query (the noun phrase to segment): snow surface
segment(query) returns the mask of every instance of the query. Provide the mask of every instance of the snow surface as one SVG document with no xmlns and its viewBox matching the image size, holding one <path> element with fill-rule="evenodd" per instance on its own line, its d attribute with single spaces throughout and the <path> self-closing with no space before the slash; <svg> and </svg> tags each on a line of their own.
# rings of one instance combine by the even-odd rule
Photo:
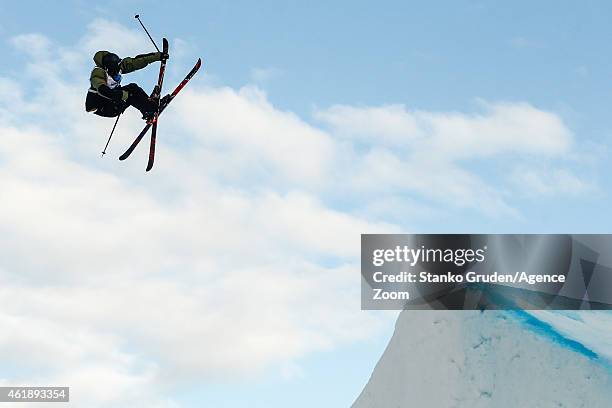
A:
<svg viewBox="0 0 612 408">
<path fill-rule="evenodd" d="M 397 320 L 395 332 L 368 383 L 354 404 L 353 408 L 456 407 L 511 407 L 606 408 L 612 406 L 612 372 L 606 356 L 610 356 L 610 312 L 578 312 L 562 314 L 549 312 L 449 311 L 403 311 Z"/>
</svg>

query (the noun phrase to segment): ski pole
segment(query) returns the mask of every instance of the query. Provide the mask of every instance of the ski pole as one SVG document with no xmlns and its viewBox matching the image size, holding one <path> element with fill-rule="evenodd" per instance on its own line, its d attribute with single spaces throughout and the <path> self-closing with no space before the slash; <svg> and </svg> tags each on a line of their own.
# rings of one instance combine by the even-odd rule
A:
<svg viewBox="0 0 612 408">
<path fill-rule="evenodd" d="M 106 150 L 109 144 L 116 127 L 119 119 L 121 115 L 121 112 L 117 117 L 108 139 L 104 149 L 102 153 L 102 157 L 106 154 Z"/>
<path fill-rule="evenodd" d="M 146 28 L 142 22 L 139 17 L 139 14 L 136 14 L 135 17 L 139 22 L 142 27 L 148 36 L 151 41 L 154 45 L 157 51 L 160 52 L 159 48 L 158 47 L 153 39 Z"/>
</svg>

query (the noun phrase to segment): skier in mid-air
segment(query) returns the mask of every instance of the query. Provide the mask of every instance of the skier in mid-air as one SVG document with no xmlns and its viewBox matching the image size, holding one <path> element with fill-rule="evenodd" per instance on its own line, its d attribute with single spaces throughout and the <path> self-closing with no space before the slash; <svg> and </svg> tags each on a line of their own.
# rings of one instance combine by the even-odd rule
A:
<svg viewBox="0 0 612 408">
<path fill-rule="evenodd" d="M 157 96 L 155 90 L 150 97 L 144 90 L 134 83 L 123 86 L 121 84 L 122 75 L 141 69 L 154 62 L 168 60 L 168 53 L 156 52 L 121 59 L 116 54 L 106 51 L 97 51 L 93 58 L 96 65 L 90 75 L 90 86 L 85 103 L 87 112 L 91 112 L 104 117 L 115 117 L 119 115 L 129 106 L 133 106 L 141 112 L 143 119 L 150 121 L 155 115 L 158 108 Z"/>
<path fill-rule="evenodd" d="M 110 133 L 102 154 L 104 156 L 120 117 L 128 106 L 133 106 L 139 110 L 147 123 L 126 151 L 118 159 L 123 160 L 128 158 L 147 132 L 151 128 L 151 140 L 149 148 L 149 159 L 147 164 L 146 171 L 150 171 L 154 163 L 158 121 L 159 116 L 199 70 L 203 62 L 199 58 L 191 70 L 172 92 L 161 98 L 162 89 L 166 63 L 169 57 L 169 44 L 166 38 L 162 38 L 162 52 L 158 47 L 137 14 L 136 17 L 157 50 L 157 52 L 128 57 L 121 59 L 115 54 L 108 51 L 97 51 L 93 58 L 96 65 L 90 75 L 90 85 L 85 103 L 86 111 L 105 117 L 116 117 L 115 123 Z M 150 96 L 134 82 L 122 87 L 121 83 L 122 75 L 141 69 L 156 61 L 160 61 L 158 81 Z"/>
</svg>

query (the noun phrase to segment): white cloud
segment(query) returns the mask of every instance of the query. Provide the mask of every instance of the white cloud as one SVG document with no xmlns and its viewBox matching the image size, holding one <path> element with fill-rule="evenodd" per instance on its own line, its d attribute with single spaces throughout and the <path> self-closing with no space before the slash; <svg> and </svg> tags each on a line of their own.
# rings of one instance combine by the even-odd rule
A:
<svg viewBox="0 0 612 408">
<path fill-rule="evenodd" d="M 435 157 L 421 157 L 409 156 L 409 160 L 402 160 L 400 156 L 387 149 L 374 149 L 365 156 L 363 165 L 359 168 L 354 178 L 354 188 L 363 191 L 368 191 L 374 194 L 391 194 L 395 191 L 407 191 L 415 193 L 419 196 L 447 206 L 472 209 L 477 209 L 490 216 L 494 216 L 502 214 L 515 216 L 517 211 L 507 203 L 502 192 L 491 187 L 476 175 L 451 162 L 445 161 Z"/>
<path fill-rule="evenodd" d="M 479 114 L 449 113 L 410 111 L 401 105 L 373 107 L 334 106 L 329 109 L 315 113 L 315 117 L 330 127 L 332 134 L 338 135 L 349 143 L 354 143 L 363 154 L 356 153 L 349 159 L 352 176 L 344 175 L 358 191 L 369 191 L 391 197 L 398 192 L 412 192 L 438 203 L 463 208 L 476 208 L 490 215 L 518 215 L 507 200 L 512 183 L 505 188 L 490 186 L 482 177 L 464 167 L 472 161 L 479 161 L 494 166 L 498 157 L 512 155 L 516 158 L 542 157 L 560 161 L 571 153 L 574 145 L 573 136 L 560 118 L 553 113 L 540 110 L 526 103 L 481 103 L 483 112 Z M 579 182 L 581 178 L 567 171 L 564 177 Z"/>
<path fill-rule="evenodd" d="M 0 294 L 2 332 L 13 334 L 0 337 L 0 349 L 17 352 L 35 348 L 41 353 L 30 353 L 32 371 L 51 366 L 49 380 L 80 378 L 74 401 L 91 401 L 84 396 L 98 385 L 84 381 L 111 369 L 107 376 L 148 388 L 163 380 L 187 378 L 226 378 L 253 374 L 266 367 L 287 364 L 313 351 L 334 347 L 340 343 L 366 337 L 382 322 L 360 311 L 358 289 L 353 283 L 358 270 L 359 233 L 397 231 L 389 225 L 371 223 L 326 207 L 317 199 L 306 192 L 293 192 L 283 195 L 270 191 L 250 193 L 209 183 L 178 185 L 173 198 L 159 197 L 155 191 L 173 188 L 168 184 L 182 175 L 174 172 L 150 185 L 137 185 L 137 177 L 123 179 L 73 162 L 49 135 L 0 127 L 4 139 L 0 143 L 1 229 L 4 239 L 0 249 L 2 290 Z M 332 258 L 339 266 L 329 267 L 317 264 L 317 258 Z M 37 325 L 45 342 L 30 328 Z M 101 400 L 87 406 L 104 406 L 106 400 Z M 131 400 L 128 390 L 122 398 Z M 11 317 L 19 318 L 9 327 Z"/>
<path fill-rule="evenodd" d="M 466 115 L 460 114 L 438 115 L 426 115 L 432 132 L 432 146 L 451 157 L 467 157 L 490 156 L 503 153 L 512 153 L 535 154 L 549 156 L 558 156 L 567 153 L 571 146 L 573 137 L 568 129 L 557 115 L 537 109 L 526 103 L 500 103 L 485 105 L 486 115 Z"/>
<path fill-rule="evenodd" d="M 385 143 L 386 144 L 404 146 L 409 145 L 417 139 L 426 135 L 418 122 L 419 118 L 407 111 L 403 105 L 391 105 L 379 107 L 359 107 L 336 105 L 326 110 L 315 112 L 316 118 L 332 126 L 335 135 L 361 139 L 373 144 Z"/>
<path fill-rule="evenodd" d="M 517 185 L 520 189 L 529 195 L 538 196 L 556 195 L 560 194 L 572 196 L 597 191 L 593 184 L 579 178 L 569 170 L 561 168 L 523 167 L 519 167 L 514 170 L 510 176 L 511 181 Z"/>
<path fill-rule="evenodd" d="M 119 55 L 135 55 L 145 52 L 153 47 L 148 38 L 137 29 L 130 29 L 118 23 L 103 19 L 95 19 L 88 25 L 86 34 L 79 42 L 77 46 L 77 51 L 89 53 L 93 56 L 93 53 L 99 50 L 107 50 L 112 51 Z M 160 42 L 161 38 L 156 40 Z M 108 49 L 112 46 L 112 50 Z"/>
<path fill-rule="evenodd" d="M 262 90 L 252 87 L 244 87 L 237 92 L 229 88 L 206 89 L 199 92 L 188 91 L 177 100 L 179 120 L 184 129 L 196 137 L 201 136 L 202 140 L 196 140 L 202 147 L 230 153 L 235 159 L 228 163 L 224 163 L 224 167 L 236 167 L 243 173 L 254 172 L 264 174 L 271 174 L 276 178 L 287 179 L 292 182 L 318 184 L 325 180 L 326 175 L 331 172 L 335 153 L 335 144 L 328 134 L 307 124 L 293 113 L 280 111 L 270 104 Z"/>
<path fill-rule="evenodd" d="M 52 49 L 52 42 L 46 37 L 37 33 L 32 33 L 30 34 L 25 34 L 16 36 L 11 39 L 13 46 L 32 57 L 39 59 L 45 59 L 49 57 Z"/>
<path fill-rule="evenodd" d="M 574 155 L 574 136 L 558 115 L 538 109 L 527 103 L 489 103 L 481 101 L 482 112 L 477 114 L 411 111 L 401 104 L 378 107 L 359 107 L 339 105 L 315 112 L 315 117 L 329 127 L 331 133 L 340 137 L 348 144 L 355 146 L 356 152 L 348 161 L 354 164 L 349 167 L 354 175 L 348 179 L 358 191 L 369 191 L 392 196 L 393 192 L 412 193 L 444 205 L 476 209 L 491 215 L 517 215 L 518 211 L 507 201 L 512 188 L 518 188 L 516 183 L 493 186 L 486 177 L 493 178 L 495 174 L 483 175 L 466 169 L 472 162 L 487 163 L 493 168 L 500 157 L 510 158 L 532 172 L 533 158 L 547 159 L 556 173 L 575 188 L 582 182 L 579 176 L 567 169 L 560 170 L 561 163 Z M 541 189 L 532 191 L 545 194 L 549 193 Z"/>
<path fill-rule="evenodd" d="M 569 130 L 558 116 L 552 113 L 540 110 L 526 103 L 481 103 L 485 111 L 481 114 L 447 113 L 416 111 L 410 111 L 401 105 L 359 108 L 339 105 L 315 113 L 316 117 L 330 126 L 335 133 L 362 140 L 365 136 L 369 144 L 402 147 L 435 156 L 443 155 L 449 159 L 487 157 L 498 154 L 517 153 L 536 154 L 556 156 L 567 153 L 571 146 L 573 137 Z"/>
</svg>

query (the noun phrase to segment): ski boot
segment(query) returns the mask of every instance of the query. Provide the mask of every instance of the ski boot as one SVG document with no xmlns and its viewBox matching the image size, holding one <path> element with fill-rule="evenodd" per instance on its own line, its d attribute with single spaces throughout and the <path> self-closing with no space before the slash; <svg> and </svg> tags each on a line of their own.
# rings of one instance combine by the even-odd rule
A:
<svg viewBox="0 0 612 408">
<path fill-rule="evenodd" d="M 152 111 L 148 112 L 143 112 L 142 115 L 142 119 L 149 123 L 154 119 L 157 112 L 155 111 Z"/>
<path fill-rule="evenodd" d="M 160 89 L 158 85 L 155 85 L 155 86 L 152 92 L 149 97 L 152 100 L 158 100 L 160 97 Z"/>
<path fill-rule="evenodd" d="M 159 102 L 160 108 L 160 110 L 164 108 L 169 102 L 171 99 L 171 95 L 169 94 L 161 98 Z"/>
</svg>

